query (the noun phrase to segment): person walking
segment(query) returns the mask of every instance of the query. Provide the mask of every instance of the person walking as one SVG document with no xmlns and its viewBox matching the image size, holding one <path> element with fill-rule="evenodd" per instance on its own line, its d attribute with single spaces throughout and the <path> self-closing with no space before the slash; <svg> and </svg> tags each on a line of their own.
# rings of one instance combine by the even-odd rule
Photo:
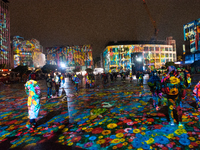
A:
<svg viewBox="0 0 200 150">
<path fill-rule="evenodd" d="M 37 78 L 33 78 L 30 74 L 29 79 L 25 84 L 25 90 L 28 96 L 28 101 L 27 101 L 29 118 L 29 122 L 26 124 L 27 128 L 32 129 L 34 129 L 36 126 L 36 120 L 38 116 L 40 108 L 40 104 L 41 92 L 39 85 L 35 79 Z"/>
<path fill-rule="evenodd" d="M 51 98 L 52 94 L 52 85 L 53 85 L 51 76 L 49 73 L 48 76 L 46 80 L 47 84 L 47 94 L 48 98 Z"/>
<path fill-rule="evenodd" d="M 183 82 L 177 76 L 176 72 L 176 68 L 174 66 L 170 66 L 167 68 L 168 72 L 168 73 L 166 77 L 162 79 L 161 83 L 163 83 L 162 88 L 162 92 L 167 95 L 168 105 L 168 112 L 170 124 L 173 126 L 174 124 L 174 119 L 173 110 L 177 109 L 176 110 L 176 111 L 178 118 L 177 123 L 178 121 L 179 126 L 182 125 L 182 101 L 185 97 L 186 93 L 185 90 L 185 86 Z"/>
<path fill-rule="evenodd" d="M 138 70 L 136 74 L 137 84 L 139 83 L 139 76 L 140 74 Z"/>
<path fill-rule="evenodd" d="M 59 86 L 60 88 L 59 83 L 59 77 L 57 72 L 54 77 L 55 85 L 56 95 L 58 98 L 59 94 Z"/>
<path fill-rule="evenodd" d="M 77 76 L 76 74 L 74 77 L 75 88 L 76 92 L 78 92 L 78 88 L 79 80 L 80 80 Z"/>
</svg>

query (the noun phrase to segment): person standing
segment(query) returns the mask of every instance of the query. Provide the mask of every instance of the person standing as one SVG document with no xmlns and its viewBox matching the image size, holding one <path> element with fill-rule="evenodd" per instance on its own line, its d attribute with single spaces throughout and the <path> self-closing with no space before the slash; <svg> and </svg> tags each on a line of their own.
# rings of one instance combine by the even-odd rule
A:
<svg viewBox="0 0 200 150">
<path fill-rule="evenodd" d="M 78 91 L 79 78 L 78 78 L 76 74 L 74 77 L 75 89 L 77 93 Z"/>
<path fill-rule="evenodd" d="M 56 95 L 58 98 L 59 94 L 59 86 L 60 88 L 59 83 L 59 77 L 57 72 L 54 77 L 55 85 Z"/>
<path fill-rule="evenodd" d="M 30 74 L 29 79 L 25 84 L 25 90 L 28 96 L 28 100 L 27 103 L 28 107 L 29 121 L 26 125 L 29 129 L 34 129 L 36 126 L 36 120 L 35 120 L 38 116 L 40 108 L 40 103 L 41 93 L 40 88 L 36 80 L 35 82 L 35 79 L 37 78 L 33 78 Z"/>
<path fill-rule="evenodd" d="M 195 86 L 193 92 L 194 97 L 196 101 L 196 105 L 199 112 L 200 110 L 200 80 Z"/>
<path fill-rule="evenodd" d="M 48 74 L 48 76 L 46 80 L 47 84 L 47 95 L 49 99 L 52 95 L 52 79 L 50 74 Z"/>
<path fill-rule="evenodd" d="M 136 74 L 137 83 L 138 85 L 139 77 L 140 74 L 138 70 Z"/>
<path fill-rule="evenodd" d="M 177 109 L 176 110 L 178 118 L 177 123 L 178 121 L 179 126 L 182 125 L 182 99 L 184 99 L 186 94 L 185 91 L 185 86 L 183 82 L 177 77 L 176 72 L 176 68 L 173 66 L 169 66 L 168 69 L 168 73 L 166 77 L 162 79 L 161 83 L 163 83 L 162 92 L 167 95 L 168 105 L 168 112 L 170 124 L 173 126 L 174 124 L 174 119 L 173 110 Z"/>
</svg>

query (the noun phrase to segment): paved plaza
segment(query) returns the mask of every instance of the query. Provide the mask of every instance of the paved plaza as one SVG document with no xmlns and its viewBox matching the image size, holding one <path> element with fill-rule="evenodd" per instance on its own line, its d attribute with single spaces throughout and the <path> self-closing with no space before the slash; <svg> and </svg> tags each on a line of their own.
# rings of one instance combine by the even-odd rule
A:
<svg viewBox="0 0 200 150">
<path fill-rule="evenodd" d="M 96 87 L 92 89 L 85 89 L 83 82 L 77 95 L 73 84 L 67 80 L 63 86 L 69 96 L 66 100 L 57 98 L 49 99 L 45 98 L 47 91 L 45 80 L 39 80 L 39 84 L 42 90 L 43 97 L 41 100 L 41 107 L 38 122 L 38 127 L 33 131 L 26 129 L 26 122 L 28 121 L 27 102 L 27 96 L 24 89 L 24 83 L 17 84 L 5 85 L 0 91 L 0 149 L 11 149 L 15 150 L 24 149 L 38 150 L 49 149 L 73 149 L 106 150 L 115 149 L 119 150 L 136 149 L 140 150 L 153 149 L 161 149 L 165 150 L 170 149 L 200 149 L 200 124 L 199 126 L 200 113 L 195 108 L 195 101 L 192 94 L 192 89 L 187 89 L 187 95 L 183 103 L 183 122 L 184 126 L 171 126 L 168 124 L 167 107 L 165 104 L 166 99 L 163 98 L 161 109 L 157 112 L 152 106 L 152 101 L 151 94 L 147 85 L 138 86 L 135 80 L 131 83 L 127 80 L 122 82 L 119 77 L 116 81 L 106 84 L 104 88 L 98 80 Z M 140 96 L 141 91 L 144 93 Z"/>
</svg>

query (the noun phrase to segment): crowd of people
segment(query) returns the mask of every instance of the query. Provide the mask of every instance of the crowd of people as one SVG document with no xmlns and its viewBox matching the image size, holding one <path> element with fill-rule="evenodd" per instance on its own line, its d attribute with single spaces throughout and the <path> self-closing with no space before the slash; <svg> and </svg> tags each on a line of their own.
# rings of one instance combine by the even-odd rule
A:
<svg viewBox="0 0 200 150">
<path fill-rule="evenodd" d="M 149 74 L 149 78 L 147 82 L 148 85 L 152 94 L 153 106 L 156 110 L 160 110 L 164 98 L 167 98 L 167 102 L 169 119 L 171 125 L 174 125 L 174 109 L 178 118 L 177 123 L 182 126 L 182 102 L 185 98 L 186 94 L 186 88 L 191 89 L 191 78 L 190 73 L 186 70 L 179 71 L 173 66 L 169 66 L 166 73 L 162 73 L 162 79 L 157 71 L 153 71 Z M 36 124 L 35 120 L 38 116 L 40 105 L 41 92 L 37 81 L 36 80 L 36 75 L 33 73 L 31 73 L 28 78 L 27 82 L 25 84 L 25 89 L 28 96 L 28 105 L 29 121 L 26 127 L 33 128 L 37 125 Z M 61 84 L 64 85 L 66 76 L 72 82 L 73 82 L 76 92 L 80 91 L 79 90 L 79 84 L 82 80 L 83 76 L 78 75 L 74 74 L 62 74 L 57 72 L 53 72 L 48 75 L 46 79 L 47 89 L 47 98 L 51 98 L 54 92 L 57 97 L 59 96 L 59 89 L 62 88 L 62 92 L 61 95 L 66 95 L 64 88 L 66 87 L 61 87 Z M 95 77 L 93 73 L 85 73 L 85 85 L 87 89 L 95 87 Z M 101 76 L 103 86 L 107 83 L 110 75 L 110 82 L 117 80 L 117 73 L 113 72 L 114 73 L 107 73 L 103 72 Z M 200 81 L 194 88 L 193 92 L 195 100 L 196 100 L 197 108 L 200 112 Z M 143 72 L 136 72 L 137 85 L 143 86 L 143 76 L 144 76 Z M 127 75 L 125 73 L 121 73 L 121 80 L 125 80 Z M 132 75 L 129 80 L 131 81 L 133 80 Z"/>
</svg>

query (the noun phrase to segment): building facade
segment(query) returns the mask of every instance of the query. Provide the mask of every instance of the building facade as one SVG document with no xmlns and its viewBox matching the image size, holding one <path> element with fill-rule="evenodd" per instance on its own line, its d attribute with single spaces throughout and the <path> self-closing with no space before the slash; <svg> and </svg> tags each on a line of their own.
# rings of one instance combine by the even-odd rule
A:
<svg viewBox="0 0 200 150">
<path fill-rule="evenodd" d="M 93 68 L 93 64 L 92 49 L 91 45 L 85 45 L 81 46 L 70 46 L 52 47 L 46 48 L 47 56 L 47 64 L 49 64 L 61 66 L 62 63 L 65 67 L 66 65 L 67 70 L 71 70 L 75 68 L 76 67 L 80 67 L 81 70 L 85 70 L 87 68 Z"/>
<path fill-rule="evenodd" d="M 12 67 L 11 54 L 10 37 L 10 16 L 8 4 L 8 1 L 2 0 L 0 0 L 0 64 L 5 64 L 7 69 Z"/>
<path fill-rule="evenodd" d="M 12 45 L 14 61 L 14 67 L 16 67 L 20 65 L 37 68 L 42 66 L 45 65 L 45 55 L 41 52 L 43 52 L 43 47 L 41 46 L 39 41 L 35 39 L 28 40 L 24 40 L 24 38 L 19 36 L 14 36 L 12 41 Z"/>
<path fill-rule="evenodd" d="M 200 18 L 198 19 L 183 25 L 184 41 L 186 44 L 184 45 L 188 45 L 187 43 L 189 43 L 189 50 L 192 53 L 196 53 L 194 52 L 200 51 Z M 183 54 L 187 53 L 185 51 L 185 47 L 183 50 Z M 187 42 L 188 41 L 190 42 Z"/>
<path fill-rule="evenodd" d="M 124 69 L 122 70 L 128 70 L 128 69 L 132 70 L 133 74 L 136 71 L 148 71 L 156 68 L 160 68 L 165 65 L 166 62 L 175 62 L 176 60 L 176 52 L 174 48 L 173 50 L 173 45 L 167 45 L 166 41 L 162 42 L 159 42 L 152 44 L 148 42 L 138 41 L 134 41 L 130 42 L 125 42 L 109 43 L 107 47 L 105 49 L 103 53 L 103 63 L 105 71 L 109 71 L 111 67 L 122 68 Z"/>
</svg>

